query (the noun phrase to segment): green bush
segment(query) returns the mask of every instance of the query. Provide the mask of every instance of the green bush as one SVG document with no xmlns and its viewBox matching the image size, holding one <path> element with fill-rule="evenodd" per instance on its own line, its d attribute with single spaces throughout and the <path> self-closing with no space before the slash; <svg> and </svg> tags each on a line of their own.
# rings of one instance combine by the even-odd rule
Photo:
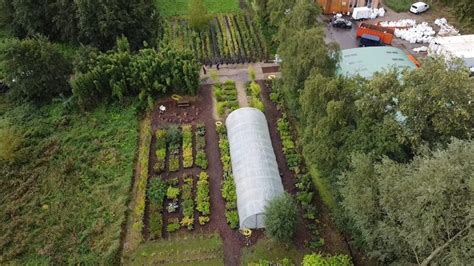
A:
<svg viewBox="0 0 474 266">
<path fill-rule="evenodd" d="M 237 210 L 234 210 L 230 211 L 226 211 L 226 218 L 228 223 L 231 228 L 231 229 L 235 229 L 239 228 L 239 218 Z"/>
<path fill-rule="evenodd" d="M 200 225 L 204 225 L 210 221 L 210 217 L 208 216 L 200 216 L 198 219 Z"/>
<path fill-rule="evenodd" d="M 185 168 L 189 168 L 193 166 L 194 162 L 193 158 L 193 154 L 192 135 L 193 135 L 192 130 L 192 126 L 190 125 L 186 125 L 182 127 L 182 137 L 183 157 L 183 167 Z"/>
<path fill-rule="evenodd" d="M 180 227 L 179 219 L 177 218 L 170 218 L 168 221 L 167 228 L 167 232 L 171 233 L 177 231 Z"/>
<path fill-rule="evenodd" d="M 209 191 L 208 174 L 205 172 L 201 172 L 199 175 L 199 179 L 197 183 L 196 198 L 196 210 L 200 212 L 203 215 L 209 215 L 210 213 L 210 204 Z"/>
<path fill-rule="evenodd" d="M 314 253 L 312 254 L 305 255 L 302 264 L 304 266 L 312 266 L 317 265 L 326 266 L 348 266 L 353 265 L 350 259 L 347 255 L 325 256 L 318 254 Z"/>
<path fill-rule="evenodd" d="M 267 235 L 273 239 L 279 242 L 284 243 L 290 243 L 295 233 L 296 227 L 298 214 L 297 207 L 293 199 L 289 194 L 286 193 L 273 199 L 268 203 L 265 209 L 266 219 L 265 218 L 266 231 Z"/>
<path fill-rule="evenodd" d="M 206 170 L 208 167 L 208 162 L 207 158 L 206 153 L 202 151 L 198 151 L 196 155 L 196 165 L 200 167 L 201 169 Z"/>
<path fill-rule="evenodd" d="M 166 147 L 167 139 L 166 134 L 167 134 L 166 130 L 160 129 L 158 129 L 155 134 L 156 138 L 156 150 L 155 155 L 156 153 L 157 160 L 154 166 L 154 171 L 157 173 L 163 172 L 165 168 L 166 156 Z"/>
<path fill-rule="evenodd" d="M 177 187 L 169 186 L 166 193 L 166 197 L 170 200 L 174 200 L 177 199 L 180 194 L 180 190 L 179 187 Z"/>
</svg>

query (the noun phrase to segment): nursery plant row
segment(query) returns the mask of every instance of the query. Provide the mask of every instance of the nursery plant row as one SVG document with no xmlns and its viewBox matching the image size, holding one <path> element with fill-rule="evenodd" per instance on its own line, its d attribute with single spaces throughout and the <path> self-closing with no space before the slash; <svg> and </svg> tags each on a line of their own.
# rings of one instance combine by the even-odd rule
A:
<svg viewBox="0 0 474 266">
<path fill-rule="evenodd" d="M 314 191 L 311 175 L 306 170 L 300 152 L 291 132 L 291 127 L 284 108 L 283 98 L 280 92 L 276 89 L 271 89 L 270 98 L 278 107 L 282 114 L 281 118 L 278 119 L 277 124 L 277 128 L 282 142 L 283 150 L 288 166 L 295 176 L 297 180 L 295 184 L 297 191 L 295 198 L 300 205 L 303 212 L 303 217 L 308 221 L 307 226 L 312 235 L 311 241 L 307 243 L 308 247 L 312 249 L 318 248 L 324 245 L 324 239 L 320 237 L 317 225 L 318 224 L 316 208 L 313 203 Z M 267 81 L 266 84 L 268 88 L 273 88 L 273 81 Z"/>
<path fill-rule="evenodd" d="M 228 80 L 223 83 L 218 82 L 214 84 L 214 95 L 216 99 L 217 103 L 217 112 L 220 117 L 222 117 L 239 108 L 239 106 L 236 86 L 234 81 Z"/>
<path fill-rule="evenodd" d="M 215 64 L 227 64 L 244 63 L 262 61 L 267 58 L 267 50 L 260 31 L 246 14 L 236 14 L 234 15 L 218 15 L 209 20 L 209 24 L 207 29 L 203 31 L 196 31 L 189 27 L 187 21 L 183 19 L 176 19 L 167 21 L 165 28 L 164 41 L 183 48 L 187 48 L 193 51 L 201 62 L 208 65 Z"/>
<path fill-rule="evenodd" d="M 153 167 L 156 174 L 164 172 L 166 168 L 167 156 L 168 158 L 168 172 L 177 172 L 180 168 L 180 151 L 182 148 L 182 164 L 183 168 L 190 168 L 195 165 L 204 170 L 207 170 L 208 163 L 205 150 L 206 146 L 205 137 L 205 126 L 202 124 L 198 124 L 194 133 L 193 132 L 193 125 L 184 125 L 180 127 L 173 125 L 163 129 L 158 129 L 155 134 L 156 138 L 156 148 L 155 152 L 156 156 L 156 161 Z M 193 152 L 193 136 L 196 143 L 196 159 L 194 159 Z"/>
<path fill-rule="evenodd" d="M 232 173 L 230 152 L 229 147 L 229 143 L 227 137 L 227 133 L 224 125 L 218 125 L 216 128 L 219 138 L 219 145 L 221 160 L 223 167 L 223 178 L 221 190 L 222 196 L 226 203 L 225 206 L 225 213 L 227 222 L 232 229 L 237 229 L 239 226 L 239 218 L 237 210 L 237 199 L 236 188 Z"/>
</svg>

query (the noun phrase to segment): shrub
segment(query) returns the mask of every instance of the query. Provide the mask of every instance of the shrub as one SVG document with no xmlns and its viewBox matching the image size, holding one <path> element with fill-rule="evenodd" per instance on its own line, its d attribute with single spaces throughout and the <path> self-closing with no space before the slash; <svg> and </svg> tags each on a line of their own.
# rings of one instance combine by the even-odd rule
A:
<svg viewBox="0 0 474 266">
<path fill-rule="evenodd" d="M 167 139 L 166 134 L 166 130 L 160 129 L 158 129 L 155 134 L 156 138 L 156 152 L 155 152 L 157 159 L 157 161 L 154 166 L 154 171 L 158 173 L 162 172 L 165 168 L 166 154 L 166 143 Z"/>
<path fill-rule="evenodd" d="M 167 196 L 167 187 L 161 178 L 162 177 L 156 177 L 151 180 L 150 183 L 148 190 L 148 197 L 152 203 L 161 206 L 163 203 L 165 196 Z"/>
<path fill-rule="evenodd" d="M 259 99 L 255 98 L 254 98 L 251 103 L 251 106 L 255 108 L 260 110 L 261 112 L 265 112 L 265 107 L 263 103 Z"/>
<path fill-rule="evenodd" d="M 186 125 L 182 127 L 183 131 L 182 135 L 183 155 L 183 167 L 185 168 L 189 168 L 193 166 L 193 158 L 192 133 L 192 126 L 190 125 Z"/>
<path fill-rule="evenodd" d="M 210 204 L 209 191 L 208 174 L 205 172 L 201 172 L 199 175 L 199 179 L 197 183 L 196 198 L 196 210 L 200 212 L 203 215 L 209 215 L 210 213 Z"/>
<path fill-rule="evenodd" d="M 226 218 L 229 225 L 232 229 L 236 229 L 239 228 L 239 218 L 237 210 L 233 210 L 231 211 L 226 211 Z"/>
<path fill-rule="evenodd" d="M 169 172 L 174 172 L 178 171 L 180 167 L 179 160 L 179 154 L 174 154 L 170 156 L 169 161 Z"/>
<path fill-rule="evenodd" d="M 167 228 L 167 232 L 171 233 L 177 231 L 180 227 L 179 219 L 177 218 L 170 218 L 168 221 Z"/>
<path fill-rule="evenodd" d="M 224 115 L 226 110 L 227 104 L 226 102 L 218 102 L 217 105 L 217 112 L 220 116 Z"/>
<path fill-rule="evenodd" d="M 181 221 L 180 223 L 182 227 L 185 227 L 189 230 L 193 230 L 194 226 L 194 216 L 184 216 Z"/>
<path fill-rule="evenodd" d="M 322 265 L 341 266 L 348 266 L 353 265 L 349 257 L 346 255 L 324 256 L 320 254 L 312 253 L 314 254 L 311 254 L 305 255 L 302 264 L 304 266 Z"/>
<path fill-rule="evenodd" d="M 177 187 L 169 186 L 167 190 L 166 195 L 169 200 L 173 200 L 177 199 L 180 193 L 180 189 Z"/>
<path fill-rule="evenodd" d="M 206 216 L 200 216 L 198 219 L 200 225 L 204 225 L 210 221 L 210 217 Z"/>
<path fill-rule="evenodd" d="M 208 167 L 208 162 L 207 157 L 205 152 L 199 151 L 196 156 L 196 165 L 200 167 L 201 169 L 206 170 Z"/>
<path fill-rule="evenodd" d="M 276 197 L 270 201 L 267 205 L 265 209 L 266 218 L 265 221 L 266 229 L 266 233 L 273 239 L 279 242 L 284 243 L 289 243 L 293 238 L 296 227 L 297 219 L 297 207 L 293 200 L 289 194 L 285 193 L 283 195 Z"/>
<path fill-rule="evenodd" d="M 178 150 L 181 144 L 182 138 L 182 132 L 180 128 L 176 125 L 169 125 L 166 131 L 166 142 L 172 147 L 178 147 Z"/>
</svg>

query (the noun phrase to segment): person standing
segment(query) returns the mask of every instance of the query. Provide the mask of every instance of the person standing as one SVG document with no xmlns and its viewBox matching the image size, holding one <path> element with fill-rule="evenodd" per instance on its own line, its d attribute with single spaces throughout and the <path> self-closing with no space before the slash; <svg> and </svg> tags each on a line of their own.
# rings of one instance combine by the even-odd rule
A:
<svg viewBox="0 0 474 266">
<path fill-rule="evenodd" d="M 207 74 L 205 66 L 202 67 L 204 75 L 206 75 Z"/>
<path fill-rule="evenodd" d="M 219 70 L 219 68 L 220 64 L 218 62 L 216 65 L 217 70 Z"/>
</svg>

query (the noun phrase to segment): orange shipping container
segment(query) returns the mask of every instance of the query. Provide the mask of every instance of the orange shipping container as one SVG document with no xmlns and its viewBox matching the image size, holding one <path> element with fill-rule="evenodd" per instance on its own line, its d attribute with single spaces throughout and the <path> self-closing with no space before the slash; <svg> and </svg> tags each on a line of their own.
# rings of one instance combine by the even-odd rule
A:
<svg viewBox="0 0 474 266">
<path fill-rule="evenodd" d="M 382 27 L 370 24 L 365 23 L 361 23 L 358 28 L 357 31 L 357 37 L 361 37 L 364 34 L 368 34 L 376 36 L 378 36 L 383 43 L 386 44 L 391 44 L 393 39 L 393 29 L 385 29 Z"/>
</svg>

